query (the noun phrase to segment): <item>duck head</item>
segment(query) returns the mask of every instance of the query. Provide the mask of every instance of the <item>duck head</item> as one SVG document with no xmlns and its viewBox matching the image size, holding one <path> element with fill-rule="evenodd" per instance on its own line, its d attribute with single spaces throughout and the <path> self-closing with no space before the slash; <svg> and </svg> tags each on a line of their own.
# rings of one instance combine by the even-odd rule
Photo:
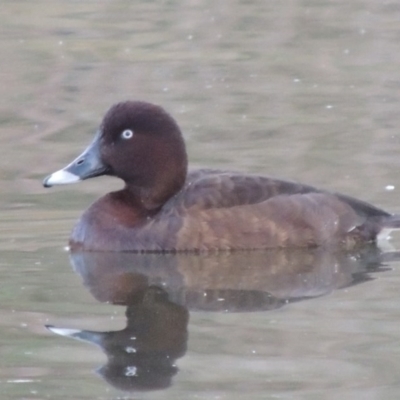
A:
<svg viewBox="0 0 400 400">
<path fill-rule="evenodd" d="M 187 157 L 184 143 L 180 129 L 174 119 L 160 107 L 149 103 L 134 101 L 127 101 L 113 105 L 106 114 L 92 142 L 81 155 L 64 168 L 48 176 L 42 184 L 46 187 L 51 187 L 55 185 L 68 184 L 103 175 L 109 175 L 119 177 L 125 182 L 126 188 L 146 209 L 157 209 L 182 188 L 185 181 L 187 170 Z"/>
</svg>

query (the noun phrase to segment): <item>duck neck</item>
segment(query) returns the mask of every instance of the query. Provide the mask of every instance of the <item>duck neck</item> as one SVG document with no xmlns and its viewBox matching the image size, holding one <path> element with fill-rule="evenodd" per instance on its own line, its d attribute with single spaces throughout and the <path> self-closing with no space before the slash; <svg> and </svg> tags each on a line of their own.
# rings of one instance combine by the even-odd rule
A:
<svg viewBox="0 0 400 400">
<path fill-rule="evenodd" d="M 165 177 L 161 177 L 153 182 L 149 182 L 145 185 L 138 185 L 127 183 L 126 184 L 125 190 L 131 193 L 137 202 L 147 211 L 155 211 L 160 208 L 173 196 L 181 190 L 184 185 L 186 178 L 186 168 L 184 173 L 179 176 L 174 175 L 174 179 L 168 179 Z"/>
</svg>

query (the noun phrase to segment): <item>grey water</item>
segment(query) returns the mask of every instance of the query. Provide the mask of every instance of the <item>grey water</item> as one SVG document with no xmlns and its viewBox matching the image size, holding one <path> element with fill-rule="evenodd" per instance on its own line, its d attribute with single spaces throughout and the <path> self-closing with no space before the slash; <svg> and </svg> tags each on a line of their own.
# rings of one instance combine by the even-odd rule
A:
<svg viewBox="0 0 400 400">
<path fill-rule="evenodd" d="M 392 212 L 400 212 L 400 103 L 399 5 L 394 1 L 298 1 L 276 2 L 234 0 L 228 3 L 205 1 L 19 1 L 3 0 L 0 16 L 1 83 L 0 114 L 0 266 L 2 281 L 0 293 L 0 391 L 2 399 L 338 399 L 398 399 L 400 394 L 400 263 L 393 257 L 371 248 L 348 255 L 298 251 L 209 256 L 103 256 L 70 255 L 66 249 L 69 232 L 82 211 L 99 196 L 122 185 L 114 178 L 101 178 L 76 185 L 46 190 L 40 185 L 43 177 L 68 163 L 89 143 L 105 110 L 115 102 L 127 99 L 145 100 L 162 105 L 176 118 L 184 134 L 192 167 L 205 166 L 263 174 L 299 181 L 361 198 Z M 394 234 L 389 246 L 400 249 L 400 236 Z"/>
</svg>

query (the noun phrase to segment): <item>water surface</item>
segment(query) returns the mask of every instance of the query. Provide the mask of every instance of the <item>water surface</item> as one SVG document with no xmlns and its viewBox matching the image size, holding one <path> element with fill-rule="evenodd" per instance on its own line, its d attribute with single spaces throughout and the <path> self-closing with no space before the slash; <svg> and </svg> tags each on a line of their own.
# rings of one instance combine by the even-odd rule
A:
<svg viewBox="0 0 400 400">
<path fill-rule="evenodd" d="M 74 158 L 91 139 L 104 112 L 114 102 L 126 99 L 142 99 L 162 105 L 175 116 L 184 133 L 192 166 L 208 166 L 273 175 L 353 195 L 393 212 L 400 210 L 398 197 L 400 160 L 399 67 L 399 5 L 395 2 L 356 1 L 346 2 L 291 1 L 275 3 L 258 0 L 229 2 L 194 1 L 132 2 L 127 1 L 35 2 L 5 0 L 2 5 L 0 46 L 2 54 L 0 116 L 0 239 L 2 283 L 0 317 L 1 339 L 0 387 L 3 399 L 114 399 L 121 398 L 222 399 L 249 398 L 314 399 L 398 399 L 400 392 L 399 263 L 376 253 L 344 255 L 330 254 L 280 254 L 238 258 L 200 258 L 124 261 L 125 268 L 116 282 L 107 267 L 87 276 L 87 263 L 75 262 L 64 249 L 73 223 L 88 205 L 107 190 L 118 188 L 121 183 L 108 177 L 73 186 L 46 190 L 41 187 L 42 178 Z M 153 391 L 107 378 L 110 354 L 101 347 L 52 333 L 45 326 L 98 332 L 125 331 L 132 316 L 150 316 L 173 314 L 171 329 L 162 329 L 166 321 L 148 325 L 144 332 L 154 332 L 154 341 L 146 344 L 145 356 L 158 344 L 151 366 L 162 365 L 159 391 Z M 128 364 L 119 361 L 120 370 L 135 374 L 132 352 L 126 352 Z M 127 284 L 111 298 L 109 290 L 121 287 L 119 282 L 134 283 L 137 293 Z M 399 236 L 393 236 L 392 246 L 400 248 Z M 89 278 L 102 277 L 96 286 Z"/>
</svg>

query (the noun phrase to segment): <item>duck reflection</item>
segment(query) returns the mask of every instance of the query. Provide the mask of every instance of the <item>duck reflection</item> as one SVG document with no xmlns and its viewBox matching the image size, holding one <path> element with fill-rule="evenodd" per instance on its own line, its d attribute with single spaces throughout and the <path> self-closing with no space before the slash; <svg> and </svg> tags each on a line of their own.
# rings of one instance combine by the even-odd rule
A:
<svg viewBox="0 0 400 400">
<path fill-rule="evenodd" d="M 127 306 L 126 312 L 127 324 L 123 330 L 104 332 L 58 328 L 47 326 L 54 333 L 95 344 L 102 348 L 107 357 L 107 364 L 98 370 L 101 376 L 114 387 L 127 391 L 138 390 L 153 390 L 165 388 L 171 385 L 173 376 L 177 373 L 176 360 L 184 355 L 187 349 L 189 310 L 236 312 L 245 312 L 276 309 L 291 302 L 325 295 L 337 289 L 351 286 L 371 279 L 370 272 L 384 270 L 382 263 L 385 256 L 375 247 L 367 247 L 355 253 L 333 253 L 320 249 L 306 250 L 292 249 L 255 252 L 224 253 L 211 255 L 177 254 L 86 253 L 82 252 L 72 253 L 70 257 L 73 268 L 82 277 L 84 285 L 98 301 Z"/>
<path fill-rule="evenodd" d="M 98 369 L 98 373 L 113 386 L 123 390 L 132 390 L 161 389 L 170 386 L 172 377 L 176 374 L 177 369 L 174 363 L 176 359 L 183 356 L 186 351 L 188 316 L 188 311 L 182 306 L 169 302 L 167 291 L 155 286 L 150 286 L 131 295 L 127 293 L 129 301 L 126 312 L 127 322 L 126 328 L 120 331 L 99 332 L 82 330 L 63 329 L 47 326 L 49 330 L 62 335 L 92 343 L 101 347 L 107 356 L 108 361 L 106 365 Z"/>
</svg>

